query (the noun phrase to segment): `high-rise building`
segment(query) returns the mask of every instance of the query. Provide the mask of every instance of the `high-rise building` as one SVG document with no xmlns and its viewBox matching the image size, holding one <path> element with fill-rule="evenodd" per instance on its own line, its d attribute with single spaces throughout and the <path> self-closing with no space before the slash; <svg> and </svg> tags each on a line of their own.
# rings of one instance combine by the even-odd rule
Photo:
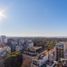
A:
<svg viewBox="0 0 67 67">
<path fill-rule="evenodd" d="M 64 58 L 64 44 L 65 43 L 61 42 L 57 44 L 56 45 L 56 61 L 58 61 L 62 58 Z"/>
<path fill-rule="evenodd" d="M 56 59 L 57 60 L 61 58 L 67 58 L 67 42 L 59 42 L 61 43 L 57 43 L 55 47 L 55 51 Z"/>
<path fill-rule="evenodd" d="M 35 45 L 34 44 L 32 40 L 28 40 L 27 43 L 27 48 L 31 48 Z"/>
<path fill-rule="evenodd" d="M 61 42 L 57 44 L 56 45 L 55 49 L 56 47 L 56 59 L 57 61 L 61 61 L 61 62 L 63 66 L 63 67 L 67 67 L 67 42 Z"/>
<path fill-rule="evenodd" d="M 2 44 L 7 43 L 7 37 L 5 36 L 0 36 L 0 43 Z"/>
<path fill-rule="evenodd" d="M 11 48 L 11 52 L 15 51 L 16 49 L 17 42 L 13 39 L 8 39 L 8 43 L 7 43 L 10 48 Z"/>
</svg>

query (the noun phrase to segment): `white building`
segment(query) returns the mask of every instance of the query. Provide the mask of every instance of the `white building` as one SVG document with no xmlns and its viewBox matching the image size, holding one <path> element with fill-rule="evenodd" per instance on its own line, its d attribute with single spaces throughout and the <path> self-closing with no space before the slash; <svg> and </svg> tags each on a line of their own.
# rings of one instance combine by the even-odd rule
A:
<svg viewBox="0 0 67 67">
<path fill-rule="evenodd" d="M 11 48 L 8 46 L 2 46 L 4 47 L 0 47 L 0 57 L 4 57 L 8 55 L 7 54 L 11 53 Z"/>
<path fill-rule="evenodd" d="M 35 44 L 31 41 L 33 40 L 28 40 L 27 44 L 27 48 L 32 48 L 34 45 Z"/>
<path fill-rule="evenodd" d="M 6 49 L 4 50 L 8 52 L 6 53 L 11 53 L 11 48 L 8 46 L 6 46 L 2 49 Z"/>
<path fill-rule="evenodd" d="M 0 48 L 0 57 L 5 57 L 7 53 L 4 48 Z"/>
<path fill-rule="evenodd" d="M 47 59 L 48 61 L 48 56 L 47 55 L 45 56 L 41 59 L 38 60 L 38 62 L 39 66 L 43 66 L 41 65 L 46 64 Z"/>
<path fill-rule="evenodd" d="M 63 48 L 64 52 L 64 59 L 66 55 L 67 57 L 67 42 L 61 42 L 57 44 L 56 43 L 56 47 L 61 48 Z"/>
<path fill-rule="evenodd" d="M 5 36 L 1 36 L 0 39 L 0 43 L 7 43 L 7 39 L 9 39 Z"/>
<path fill-rule="evenodd" d="M 19 41 L 19 45 L 24 44 L 25 41 L 21 39 Z"/>
<path fill-rule="evenodd" d="M 55 57 L 58 62 L 58 60 L 62 61 L 63 65 L 66 63 L 67 66 L 67 42 L 60 42 L 56 44 L 55 49 Z"/>
<path fill-rule="evenodd" d="M 22 51 L 23 48 L 22 45 L 17 45 L 16 47 L 16 51 Z"/>
</svg>

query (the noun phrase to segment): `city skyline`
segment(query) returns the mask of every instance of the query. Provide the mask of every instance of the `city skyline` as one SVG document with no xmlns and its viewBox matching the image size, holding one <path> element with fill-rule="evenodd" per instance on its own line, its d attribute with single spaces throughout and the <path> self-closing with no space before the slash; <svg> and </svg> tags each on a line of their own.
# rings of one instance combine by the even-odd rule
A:
<svg viewBox="0 0 67 67">
<path fill-rule="evenodd" d="M 12 1 L 8 0 L 0 0 L 0 35 L 15 36 L 38 36 L 53 37 L 59 36 L 62 37 L 67 37 L 67 30 L 66 32 L 67 26 L 67 8 L 66 10 L 67 4 L 67 0 L 10 0 Z"/>
</svg>

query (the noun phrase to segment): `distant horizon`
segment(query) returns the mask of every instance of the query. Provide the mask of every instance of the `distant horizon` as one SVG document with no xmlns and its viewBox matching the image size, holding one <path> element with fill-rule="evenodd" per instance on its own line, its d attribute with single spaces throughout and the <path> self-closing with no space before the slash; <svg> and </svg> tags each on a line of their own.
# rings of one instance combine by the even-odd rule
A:
<svg viewBox="0 0 67 67">
<path fill-rule="evenodd" d="M 67 36 L 22 36 L 10 35 L 12 36 L 6 35 L 0 35 L 1 38 L 1 36 L 12 37 L 29 37 L 40 38 L 40 37 L 45 38 L 67 38 Z"/>
</svg>

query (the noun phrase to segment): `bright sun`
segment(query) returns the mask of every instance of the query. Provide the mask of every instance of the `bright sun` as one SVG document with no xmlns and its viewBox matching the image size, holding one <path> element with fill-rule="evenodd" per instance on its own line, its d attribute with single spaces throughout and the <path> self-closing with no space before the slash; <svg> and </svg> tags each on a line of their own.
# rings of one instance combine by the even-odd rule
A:
<svg viewBox="0 0 67 67">
<path fill-rule="evenodd" d="M 0 21 L 6 18 L 5 11 L 6 10 L 0 10 Z"/>
</svg>

